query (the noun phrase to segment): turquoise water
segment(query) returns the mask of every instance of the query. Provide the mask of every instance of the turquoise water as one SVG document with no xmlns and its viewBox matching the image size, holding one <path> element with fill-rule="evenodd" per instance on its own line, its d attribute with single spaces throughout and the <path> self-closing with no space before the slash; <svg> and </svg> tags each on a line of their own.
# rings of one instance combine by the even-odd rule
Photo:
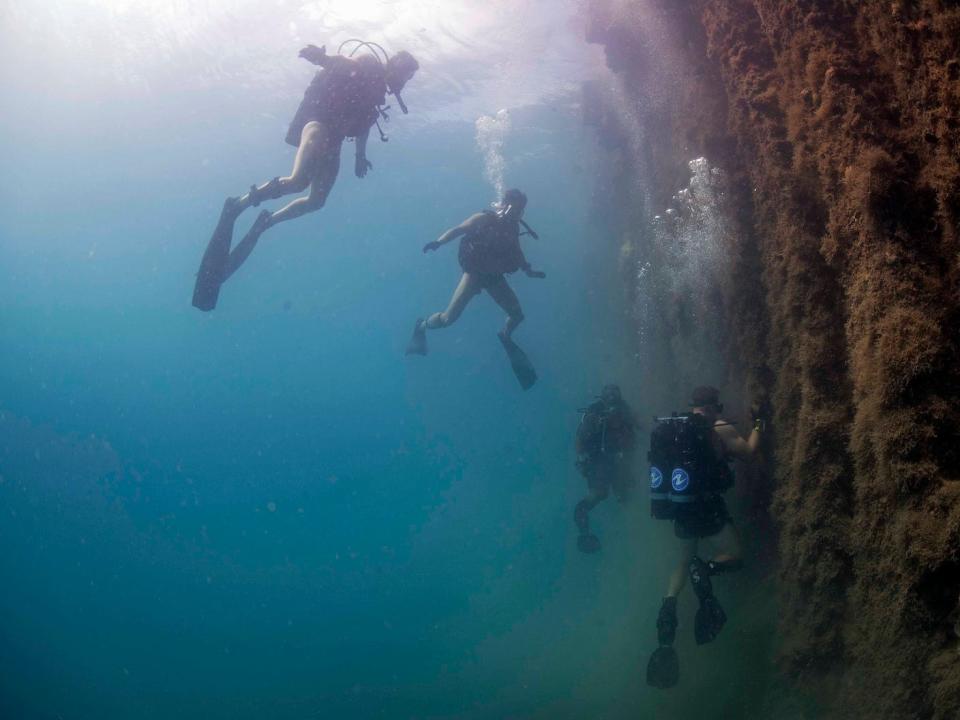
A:
<svg viewBox="0 0 960 720">
<path fill-rule="evenodd" d="M 404 94 L 412 115 L 393 115 L 389 143 L 370 142 L 371 175 L 358 181 L 346 157 L 327 208 L 269 231 L 208 315 L 189 306 L 194 274 L 224 197 L 287 171 L 293 157 L 282 136 L 311 72 L 300 64 L 289 24 L 333 21 L 303 16 L 305 4 L 281 3 L 254 45 L 265 11 L 250 2 L 229 13 L 204 4 L 208 29 L 184 25 L 179 4 L 88 3 L 39 6 L 15 2 L 4 16 L 0 198 L 0 507 L 0 574 L 0 715 L 13 718 L 488 718 L 525 717 L 748 716 L 744 690 L 765 680 L 721 671 L 735 637 L 684 665 L 717 693 L 708 711 L 696 697 L 657 694 L 643 684 L 643 664 L 654 640 L 653 622 L 671 554 L 641 501 L 621 509 L 608 502 L 592 513 L 605 552 L 590 558 L 576 552 L 572 508 L 585 489 L 572 463 L 577 412 L 606 382 L 618 381 L 642 415 L 648 409 L 635 382 L 618 270 L 618 245 L 591 211 L 591 135 L 582 125 L 577 83 L 553 84 L 559 67 L 536 41 L 517 62 L 523 83 L 483 61 L 489 48 L 471 46 L 452 57 L 456 27 L 426 38 L 412 24 L 406 37 L 425 68 Z M 522 393 L 495 336 L 503 316 L 485 295 L 474 301 L 456 326 L 430 334 L 431 355 L 409 359 L 402 354 L 415 318 L 444 307 L 459 277 L 455 245 L 424 257 L 421 246 L 495 198 L 474 120 L 507 106 L 512 121 L 502 149 L 506 183 L 529 193 L 527 217 L 542 239 L 523 239 L 528 258 L 548 279 L 511 278 L 528 317 L 515 336 L 538 368 L 540 382 Z M 561 16 L 559 44 L 580 42 Z M 766 641 L 758 637 L 751 651 L 766 663 Z M 528 95 L 540 72 L 544 97 Z M 253 219 L 252 210 L 238 222 L 238 236 Z M 533 41 L 557 30 L 541 26 Z"/>
</svg>

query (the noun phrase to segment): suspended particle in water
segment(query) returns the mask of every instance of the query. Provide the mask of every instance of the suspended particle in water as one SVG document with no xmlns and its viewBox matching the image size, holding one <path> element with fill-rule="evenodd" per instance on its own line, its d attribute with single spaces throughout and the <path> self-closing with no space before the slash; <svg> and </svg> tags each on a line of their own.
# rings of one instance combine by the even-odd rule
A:
<svg viewBox="0 0 960 720">
<path fill-rule="evenodd" d="M 272 513 L 276 511 L 277 507 L 276 503 L 273 501 L 269 501 L 266 506 L 268 511 Z"/>
</svg>

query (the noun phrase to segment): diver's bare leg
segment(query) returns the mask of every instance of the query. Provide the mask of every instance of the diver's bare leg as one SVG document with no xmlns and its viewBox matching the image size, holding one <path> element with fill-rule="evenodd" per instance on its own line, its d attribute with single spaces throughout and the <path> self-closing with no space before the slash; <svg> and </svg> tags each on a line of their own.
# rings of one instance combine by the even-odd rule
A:
<svg viewBox="0 0 960 720">
<path fill-rule="evenodd" d="M 323 207 L 330 190 L 335 182 L 339 169 L 340 149 L 338 145 L 335 154 L 329 153 L 325 156 L 317 172 L 308 196 L 296 199 L 280 210 L 273 213 L 267 210 L 262 211 L 249 231 L 231 253 L 226 267 L 224 279 L 229 278 L 246 260 L 256 245 L 263 232 L 281 222 L 290 220 Z"/>
<path fill-rule="evenodd" d="M 488 283 L 485 289 L 498 305 L 508 314 L 504 327 L 500 332 L 501 337 L 509 339 L 516 328 L 525 318 L 518 298 L 503 276 L 499 276 L 498 280 Z"/>
<path fill-rule="evenodd" d="M 304 191 L 310 184 L 328 151 L 328 146 L 331 145 L 329 134 L 322 124 L 315 120 L 306 124 L 301 135 L 301 139 L 290 175 L 285 177 L 279 177 L 262 184 L 236 200 L 236 207 L 238 213 L 263 200 L 277 198 L 287 195 Z M 339 142 L 336 148 L 339 156 Z"/>
<path fill-rule="evenodd" d="M 313 181 L 310 187 L 310 193 L 305 197 L 298 198 L 271 215 L 270 226 L 299 217 L 305 214 L 316 211 L 323 207 L 331 190 L 335 183 L 339 170 L 341 145 L 337 144 L 335 148 L 330 149 L 322 156 L 317 167 Z"/>
<path fill-rule="evenodd" d="M 434 329 L 446 327 L 454 323 L 460 316 L 471 299 L 481 291 L 479 279 L 475 276 L 464 272 L 446 310 L 442 312 L 434 313 L 425 322 L 427 328 Z"/>
<path fill-rule="evenodd" d="M 721 550 L 712 557 L 708 564 L 712 573 L 727 572 L 742 569 L 742 545 L 737 528 L 729 521 L 712 540 Z"/>
<path fill-rule="evenodd" d="M 314 171 L 314 178 L 310 194 L 306 197 L 295 200 L 282 209 L 274 213 L 264 209 L 260 214 L 249 231 L 231 253 L 225 270 L 224 279 L 228 278 L 246 261 L 264 232 L 277 223 L 289 220 L 322 207 L 336 179 L 339 170 L 340 144 L 336 145 L 335 152 L 328 152 L 318 159 L 301 157 L 304 153 L 298 153 L 298 160 L 304 160 L 295 164 L 292 178 L 296 179 L 308 171 L 309 164 L 319 162 Z M 310 142 L 305 140 L 301 145 L 301 150 Z M 316 136 L 320 138 L 321 132 L 317 131 Z M 315 125 L 319 127 L 319 123 L 307 123 Z M 308 135 L 305 127 L 304 136 Z"/>
</svg>

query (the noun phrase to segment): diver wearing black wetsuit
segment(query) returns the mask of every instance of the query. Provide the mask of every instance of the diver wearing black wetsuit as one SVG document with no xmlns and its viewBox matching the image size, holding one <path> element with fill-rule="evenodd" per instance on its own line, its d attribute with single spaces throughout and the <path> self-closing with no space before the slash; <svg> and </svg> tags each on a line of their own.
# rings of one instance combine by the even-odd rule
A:
<svg viewBox="0 0 960 720">
<path fill-rule="evenodd" d="M 577 467 L 587 481 L 589 491 L 587 496 L 578 502 L 574 511 L 574 520 L 579 532 L 578 547 L 584 553 L 594 553 L 600 550 L 600 541 L 589 529 L 589 512 L 598 504 L 607 498 L 611 490 L 618 502 L 626 502 L 633 480 L 633 452 L 636 446 L 635 429 L 636 425 L 632 411 L 622 397 L 620 389 L 616 384 L 611 384 L 604 387 L 599 399 L 584 410 L 576 435 Z"/>
</svg>

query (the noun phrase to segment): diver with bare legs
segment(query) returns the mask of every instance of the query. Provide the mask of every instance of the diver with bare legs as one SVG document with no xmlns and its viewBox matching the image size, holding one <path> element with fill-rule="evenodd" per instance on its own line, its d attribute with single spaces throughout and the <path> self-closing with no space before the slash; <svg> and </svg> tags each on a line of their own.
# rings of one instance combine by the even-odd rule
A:
<svg viewBox="0 0 960 720">
<path fill-rule="evenodd" d="M 393 94 L 404 113 L 408 111 L 400 93 L 420 66 L 410 53 L 402 50 L 391 57 L 378 45 L 357 40 L 350 56 L 326 54 L 325 48 L 309 45 L 300 51 L 300 57 L 322 68 L 313 79 L 289 128 L 285 142 L 298 148 L 291 173 L 252 187 L 244 196 L 226 199 L 219 221 L 202 260 L 194 292 L 193 304 L 201 310 L 212 310 L 216 305 L 221 285 L 246 261 L 262 234 L 270 227 L 315 211 L 323 207 L 337 178 L 343 141 L 348 138 L 356 139 L 355 174 L 362 179 L 373 166 L 365 156 L 370 129 L 386 116 L 386 93 Z M 309 192 L 276 211 L 262 210 L 242 240 L 231 250 L 234 222 L 243 211 L 264 201 L 302 192 L 308 188 Z M 352 58 L 360 48 L 369 52 Z"/>
<path fill-rule="evenodd" d="M 473 298 L 484 291 L 506 312 L 505 326 L 497 333 L 519 382 L 524 389 L 528 389 L 536 382 L 536 372 L 526 355 L 512 339 L 512 334 L 524 318 L 518 298 L 507 282 L 505 275 L 522 269 L 528 277 L 542 279 L 546 277 L 545 273 L 533 270 L 524 255 L 519 242 L 521 224 L 534 239 L 538 237 L 522 218 L 527 202 L 526 194 L 517 189 L 509 189 L 505 194 L 496 212 L 489 210 L 473 215 L 459 225 L 446 231 L 435 241 L 427 243 L 423 249 L 424 253 L 434 251 L 458 237 L 462 238 L 458 255 L 463 274 L 445 310 L 417 320 L 406 354 L 426 355 L 428 350 L 426 331 L 447 327 L 456 321 Z"/>
</svg>

